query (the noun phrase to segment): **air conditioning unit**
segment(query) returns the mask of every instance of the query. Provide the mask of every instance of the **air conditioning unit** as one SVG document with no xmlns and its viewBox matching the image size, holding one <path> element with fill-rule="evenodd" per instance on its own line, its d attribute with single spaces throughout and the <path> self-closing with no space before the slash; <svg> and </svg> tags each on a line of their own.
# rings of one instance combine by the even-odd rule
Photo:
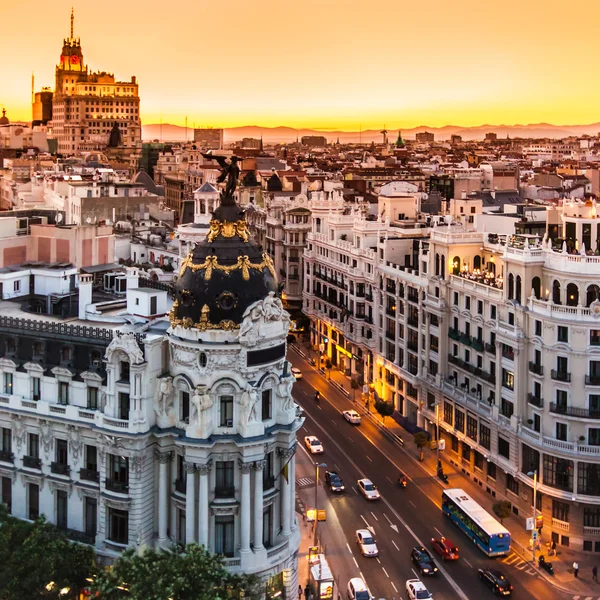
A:
<svg viewBox="0 0 600 600">
<path fill-rule="evenodd" d="M 226 422 L 225 426 L 228 427 L 233 427 L 233 419 L 227 419 Z"/>
</svg>

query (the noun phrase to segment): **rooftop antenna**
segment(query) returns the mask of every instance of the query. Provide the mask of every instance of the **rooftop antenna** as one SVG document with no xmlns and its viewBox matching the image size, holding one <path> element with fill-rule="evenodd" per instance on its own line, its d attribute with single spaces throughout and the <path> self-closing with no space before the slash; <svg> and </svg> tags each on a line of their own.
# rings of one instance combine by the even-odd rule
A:
<svg viewBox="0 0 600 600">
<path fill-rule="evenodd" d="M 73 40 L 74 38 L 74 7 L 72 7 L 70 23 L 70 39 Z"/>
</svg>

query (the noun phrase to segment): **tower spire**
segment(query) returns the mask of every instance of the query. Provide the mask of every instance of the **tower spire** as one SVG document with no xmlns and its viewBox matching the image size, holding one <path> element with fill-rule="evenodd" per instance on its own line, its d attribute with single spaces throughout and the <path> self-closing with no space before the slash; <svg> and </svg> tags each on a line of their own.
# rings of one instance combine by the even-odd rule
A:
<svg viewBox="0 0 600 600">
<path fill-rule="evenodd" d="M 72 7 L 70 22 L 70 38 L 71 40 L 74 39 L 74 7 Z"/>
</svg>

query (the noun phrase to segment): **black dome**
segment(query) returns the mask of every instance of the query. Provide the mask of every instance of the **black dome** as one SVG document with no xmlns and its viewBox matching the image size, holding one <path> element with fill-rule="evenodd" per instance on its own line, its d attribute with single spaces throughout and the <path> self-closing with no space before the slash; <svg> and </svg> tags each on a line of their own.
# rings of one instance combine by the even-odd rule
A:
<svg viewBox="0 0 600 600">
<path fill-rule="evenodd" d="M 272 260 L 249 236 L 243 211 L 236 205 L 221 205 L 213 214 L 207 238 L 193 249 L 182 264 L 179 278 L 174 287 L 175 300 L 171 314 L 171 325 L 180 325 L 187 328 L 194 327 L 201 330 L 212 329 L 233 329 L 240 326 L 245 310 L 256 301 L 267 297 L 270 292 L 277 292 L 277 283 Z"/>
</svg>

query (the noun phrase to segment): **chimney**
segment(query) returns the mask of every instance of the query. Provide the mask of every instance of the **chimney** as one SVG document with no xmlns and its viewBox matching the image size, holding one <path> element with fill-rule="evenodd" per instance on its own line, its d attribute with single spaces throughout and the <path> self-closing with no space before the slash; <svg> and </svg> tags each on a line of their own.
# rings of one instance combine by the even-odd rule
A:
<svg viewBox="0 0 600 600">
<path fill-rule="evenodd" d="M 126 267 L 126 283 L 127 281 L 126 290 L 134 289 L 139 287 L 139 270 L 135 267 Z"/>
<path fill-rule="evenodd" d="M 78 307 L 79 319 L 86 320 L 86 311 L 88 306 L 92 304 L 93 275 L 87 274 L 80 274 L 79 279 L 79 290 Z"/>
</svg>

